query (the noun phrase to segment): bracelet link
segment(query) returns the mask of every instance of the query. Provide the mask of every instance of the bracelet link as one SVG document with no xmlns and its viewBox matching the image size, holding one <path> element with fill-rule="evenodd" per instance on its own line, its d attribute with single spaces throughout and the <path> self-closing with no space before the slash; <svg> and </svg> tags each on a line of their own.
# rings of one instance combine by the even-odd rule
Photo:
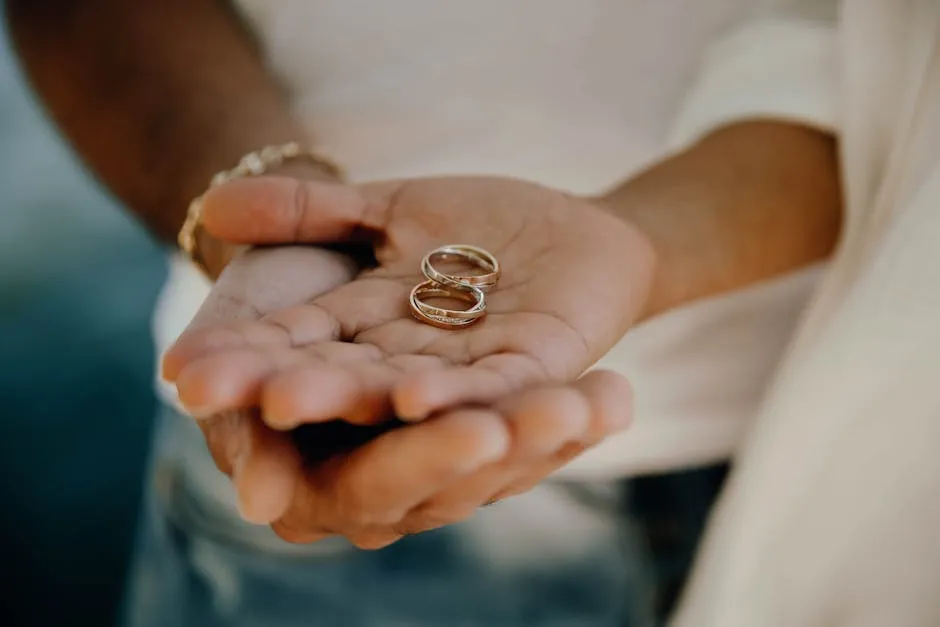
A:
<svg viewBox="0 0 940 627">
<path fill-rule="evenodd" d="M 335 178 L 344 179 L 342 170 L 333 162 L 310 151 L 303 150 L 297 141 L 280 145 L 271 145 L 243 156 L 234 168 L 216 173 L 210 181 L 208 190 L 238 178 L 261 176 L 291 160 L 303 159 L 322 169 Z M 202 206 L 203 194 L 192 200 L 188 207 L 186 217 L 177 236 L 178 246 L 190 259 L 197 266 L 208 274 L 204 260 L 198 249 L 196 234 L 202 222 Z"/>
</svg>

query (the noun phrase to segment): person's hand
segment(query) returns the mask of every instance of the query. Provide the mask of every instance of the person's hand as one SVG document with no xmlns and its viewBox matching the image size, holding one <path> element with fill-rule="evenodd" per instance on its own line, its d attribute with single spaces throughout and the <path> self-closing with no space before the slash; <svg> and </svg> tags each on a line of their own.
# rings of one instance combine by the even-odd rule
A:
<svg viewBox="0 0 940 627">
<path fill-rule="evenodd" d="M 625 424 L 629 399 L 625 382 L 609 373 L 590 374 L 572 387 L 551 387 L 575 379 L 619 339 L 643 309 L 652 271 L 652 251 L 638 231 L 588 201 L 516 180 L 485 178 L 444 178 L 353 187 L 277 179 L 235 181 L 206 197 L 205 225 L 217 237 L 235 243 L 324 242 L 373 234 L 379 265 L 336 290 L 253 324 L 215 327 L 186 334 L 167 355 L 164 373 L 177 383 L 182 401 L 204 413 L 258 406 L 267 425 L 280 430 L 336 418 L 366 425 L 396 416 L 414 422 L 438 413 L 434 420 L 389 433 L 361 448 L 312 468 L 275 527 L 289 539 L 306 540 L 337 531 L 367 546 L 465 516 L 481 503 L 537 480 L 573 454 Z M 409 314 L 406 295 L 422 277 L 418 265 L 426 251 L 446 243 L 471 243 L 493 252 L 504 266 L 500 285 L 487 296 L 489 315 L 480 323 L 458 332 L 418 324 Z"/>
<path fill-rule="evenodd" d="M 187 333 L 225 323 L 234 333 L 273 312 L 305 302 L 334 288 L 351 279 L 356 274 L 357 267 L 348 256 L 314 247 L 278 247 L 248 250 L 234 257 L 227 265 L 188 328 Z M 218 468 L 233 478 L 243 514 L 250 519 L 267 519 L 270 511 L 281 512 L 291 497 L 301 473 L 302 459 L 296 443 L 288 434 L 268 428 L 251 409 L 233 409 L 223 412 L 205 412 L 197 408 L 190 408 L 197 417 L 211 454 Z"/>
<path fill-rule="evenodd" d="M 357 187 L 277 178 L 238 180 L 210 192 L 205 199 L 205 227 L 217 238 L 236 244 L 320 243 L 373 236 L 378 267 L 361 272 L 354 281 L 258 324 L 187 334 L 167 356 L 166 372 L 178 385 L 182 402 L 203 411 L 261 406 L 267 422 L 282 429 L 341 416 L 352 423 L 383 421 L 391 412 L 406 420 L 419 420 L 442 408 L 458 404 L 490 402 L 534 383 L 572 381 L 604 354 L 622 336 L 643 309 L 652 274 L 653 254 L 642 234 L 587 200 L 516 180 L 470 177 L 417 180 Z M 491 251 L 504 266 L 500 283 L 487 297 L 487 317 L 480 323 L 459 331 L 443 330 L 415 322 L 406 303 L 411 288 L 422 279 L 419 262 L 427 251 L 447 243 L 470 243 Z"/>
</svg>

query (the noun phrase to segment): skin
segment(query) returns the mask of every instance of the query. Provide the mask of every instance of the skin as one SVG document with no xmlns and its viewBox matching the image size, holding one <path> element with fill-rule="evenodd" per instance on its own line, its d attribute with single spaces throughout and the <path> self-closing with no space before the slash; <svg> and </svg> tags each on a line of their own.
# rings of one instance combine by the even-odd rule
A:
<svg viewBox="0 0 940 627">
<path fill-rule="evenodd" d="M 526 490 L 575 455 L 629 424 L 630 387 L 620 376 L 606 371 L 578 376 L 636 323 L 690 302 L 751 284 L 826 258 L 837 241 L 841 208 L 834 140 L 818 130 L 754 119 L 722 128 L 600 197 L 583 198 L 513 179 L 455 177 L 382 182 L 356 186 L 331 184 L 315 169 L 279 172 L 281 176 L 235 181 L 206 195 L 204 248 L 217 273 L 246 244 L 329 243 L 371 234 L 378 266 L 360 272 L 346 257 L 314 248 L 260 249 L 239 256 L 229 264 L 191 327 L 165 357 L 164 377 L 177 382 L 182 399 L 197 417 L 219 469 L 233 476 L 245 518 L 272 526 L 284 538 L 302 543 L 339 533 L 365 549 L 383 546 L 404 535 L 462 520 L 486 502 Z M 285 95 L 265 71 L 252 42 L 229 11 L 208 0 L 137 3 L 103 0 L 65 3 L 15 0 L 6 4 L 14 36 L 28 72 L 56 121 L 97 174 L 161 237 L 174 235 L 190 198 L 202 192 L 208 176 L 261 145 L 308 138 L 290 113 Z M 403 304 L 427 249 L 455 241 L 473 243 L 495 252 L 506 268 L 483 323 L 459 332 L 434 329 L 411 320 Z M 384 420 L 393 411 L 410 423 L 316 465 L 304 465 L 286 430 L 338 416 L 361 425 Z"/>
<path fill-rule="evenodd" d="M 266 145 L 297 141 L 309 143 L 313 140 L 290 110 L 289 95 L 267 70 L 257 46 L 227 3 L 214 0 L 168 0 L 157 3 L 114 0 L 14 0 L 5 3 L 11 38 L 28 77 L 54 121 L 91 170 L 159 240 L 174 244 L 190 200 L 202 193 L 215 172 L 232 167 L 242 155 Z M 230 249 L 202 236 L 200 245 L 215 276 L 232 256 Z M 308 166 L 291 174 L 323 178 L 329 175 Z"/>
<path fill-rule="evenodd" d="M 591 394 L 570 402 L 518 401 L 538 393 L 577 395 L 576 377 L 615 343 L 631 325 L 680 305 L 764 279 L 825 257 L 833 246 L 838 228 L 838 187 L 819 174 L 831 165 L 831 142 L 813 131 L 779 124 L 752 122 L 718 130 L 687 151 L 657 165 L 602 198 L 581 198 L 512 179 L 484 178 L 415 179 L 354 187 L 280 179 L 241 181 L 206 197 L 206 225 L 216 236 L 235 242 L 319 242 L 360 230 L 375 232 L 378 267 L 362 273 L 346 286 L 250 325 L 219 325 L 184 335 L 166 357 L 164 375 L 177 382 L 182 400 L 203 414 L 236 407 L 259 407 L 267 427 L 277 431 L 337 417 L 368 424 L 393 414 L 412 421 L 430 420 L 384 436 L 365 447 L 303 471 L 288 505 L 265 512 L 281 536 L 300 542 L 339 532 L 363 547 L 383 546 L 403 535 L 464 519 L 483 503 L 529 488 L 572 457 L 628 423 L 629 387 L 614 373 L 602 373 L 604 389 L 591 391 L 609 409 L 589 411 L 585 421 L 572 404 L 592 406 Z M 488 298 L 490 314 L 482 324 L 457 332 L 436 329 L 413 321 L 404 306 L 408 290 L 422 278 L 417 269 L 423 252 L 448 241 L 470 241 L 494 252 L 504 264 L 504 278 Z M 470 410 L 480 448 L 432 447 L 447 454 L 452 472 L 446 473 L 426 455 L 428 431 L 444 427 Z M 501 418 L 508 450 L 495 461 L 483 455 L 497 435 L 479 409 Z M 518 403 L 539 407 L 522 413 L 538 426 L 527 431 L 505 407 Z M 538 432 L 554 444 L 536 456 L 528 448 Z M 456 478 L 475 453 L 482 456 L 466 477 Z"/>
</svg>

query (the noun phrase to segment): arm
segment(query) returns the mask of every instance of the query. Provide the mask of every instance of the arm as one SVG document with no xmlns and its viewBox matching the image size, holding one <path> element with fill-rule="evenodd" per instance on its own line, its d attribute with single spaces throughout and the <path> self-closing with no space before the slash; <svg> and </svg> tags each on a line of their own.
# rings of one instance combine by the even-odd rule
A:
<svg viewBox="0 0 940 627">
<path fill-rule="evenodd" d="M 615 189 L 602 200 L 619 216 L 641 227 L 659 254 L 652 295 L 642 316 L 647 318 L 695 300 L 742 288 L 827 258 L 841 233 L 842 205 L 836 135 L 839 131 L 836 28 L 832 3 L 825 1 L 761 0 L 761 11 L 714 45 L 691 84 L 669 138 L 673 156 Z M 698 368 L 709 369 L 709 346 L 734 350 L 734 342 L 761 332 L 766 348 L 742 349 L 738 382 L 749 381 L 762 388 L 774 355 L 786 342 L 807 287 L 806 274 L 771 286 L 749 290 L 733 303 L 721 299 L 693 311 L 679 312 L 649 332 L 655 336 L 671 329 L 682 337 L 701 332 Z M 727 458 L 748 428 L 733 419 L 718 424 L 678 420 L 640 421 L 628 435 L 596 451 L 567 471 L 572 476 L 588 476 L 600 469 L 636 474 Z M 623 352 L 615 351 L 602 365 L 613 365 Z"/>
<path fill-rule="evenodd" d="M 258 49 L 230 6 L 214 0 L 168 0 L 161 2 L 127 2 L 123 0 L 9 0 L 6 5 L 12 38 L 32 82 L 52 116 L 92 171 L 162 240 L 173 241 L 191 199 L 203 192 L 214 172 L 231 167 L 243 154 L 266 145 L 305 140 L 305 131 L 292 114 L 287 97 L 265 67 Z M 216 272 L 225 263 L 226 252 L 202 235 L 201 244 L 208 263 Z"/>
<path fill-rule="evenodd" d="M 204 192 L 216 171 L 232 168 L 242 155 L 268 145 L 309 139 L 292 113 L 287 96 L 266 69 L 256 46 L 226 2 L 215 0 L 8 0 L 5 5 L 13 41 L 30 79 L 53 118 L 92 171 L 162 240 L 174 241 L 191 200 Z M 346 258 L 314 248 L 261 251 L 240 256 L 215 286 L 196 323 L 258 317 L 266 312 L 304 302 L 349 280 L 354 270 Z M 249 413 L 231 413 L 221 417 L 206 417 L 198 422 L 220 471 L 230 473 L 239 492 L 260 476 L 265 488 L 241 504 L 249 518 L 289 497 L 299 473 L 299 455 L 288 436 L 262 429 Z M 199 249 L 209 271 L 217 276 L 237 249 L 200 232 Z M 304 178 L 327 178 L 329 174 L 306 162 L 283 167 L 281 172 Z M 246 447 L 252 451 L 252 460 L 246 467 L 235 462 Z M 248 485 L 238 470 L 249 466 Z"/>
<path fill-rule="evenodd" d="M 767 122 L 743 122 L 713 131 L 689 148 L 611 192 L 604 200 L 614 213 L 642 230 L 657 253 L 651 295 L 640 318 L 649 318 L 692 302 L 738 289 L 747 290 L 730 300 L 720 299 L 651 322 L 636 338 L 628 337 L 596 366 L 617 368 L 627 360 L 626 372 L 634 372 L 637 352 L 648 355 L 651 337 L 660 356 L 691 343 L 683 365 L 685 373 L 699 372 L 692 378 L 682 375 L 644 394 L 646 406 L 660 408 L 655 420 L 640 420 L 624 435 L 600 446 L 562 471 L 569 478 L 645 474 L 710 463 L 731 456 L 749 427 L 748 412 L 721 413 L 723 393 L 712 393 L 716 375 L 733 382 L 733 392 L 743 404 L 756 403 L 792 330 L 816 273 L 801 274 L 764 287 L 746 287 L 826 258 L 839 233 L 840 203 L 833 138 L 803 127 Z M 665 363 L 654 358 L 641 377 L 655 379 Z M 703 400 L 693 421 L 685 411 L 691 398 Z M 730 363 L 714 365 L 715 355 L 736 355 Z M 758 340 L 756 346 L 740 345 Z"/>
<path fill-rule="evenodd" d="M 764 121 L 737 123 L 711 132 L 688 149 L 642 173 L 606 195 L 601 201 L 614 213 L 639 227 L 654 247 L 658 261 L 651 294 L 643 319 L 698 299 L 726 292 L 800 268 L 827 257 L 834 247 L 839 233 L 841 204 L 836 147 L 832 135 L 802 126 Z"/>
</svg>

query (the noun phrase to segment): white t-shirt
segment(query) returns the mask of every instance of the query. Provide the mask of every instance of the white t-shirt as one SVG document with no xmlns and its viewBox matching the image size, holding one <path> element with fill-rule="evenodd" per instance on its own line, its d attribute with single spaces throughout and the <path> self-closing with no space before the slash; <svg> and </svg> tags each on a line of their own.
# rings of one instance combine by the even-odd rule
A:
<svg viewBox="0 0 940 627">
<path fill-rule="evenodd" d="M 352 181 L 458 173 L 516 176 L 577 193 L 598 193 L 719 124 L 743 117 L 778 116 L 829 128 L 832 124 L 832 44 L 829 26 L 777 16 L 751 21 L 757 2 L 745 0 L 481 0 L 445 3 L 438 0 L 363 1 L 241 0 L 237 3 L 262 41 L 272 68 L 293 92 L 296 111 L 309 126 L 318 150 L 341 163 Z M 714 461 L 730 453 L 758 403 L 813 284 L 816 272 L 809 270 L 672 312 L 631 331 L 600 364 L 629 375 L 637 391 L 636 426 L 574 462 L 565 472 L 571 477 L 612 477 Z M 159 353 L 179 335 L 205 297 L 210 285 L 184 261 L 176 258 L 154 322 Z M 192 481 L 228 502 L 227 485 L 213 468 L 195 427 L 187 435 Z M 164 385 L 166 399 L 174 401 L 176 392 Z"/>
</svg>

